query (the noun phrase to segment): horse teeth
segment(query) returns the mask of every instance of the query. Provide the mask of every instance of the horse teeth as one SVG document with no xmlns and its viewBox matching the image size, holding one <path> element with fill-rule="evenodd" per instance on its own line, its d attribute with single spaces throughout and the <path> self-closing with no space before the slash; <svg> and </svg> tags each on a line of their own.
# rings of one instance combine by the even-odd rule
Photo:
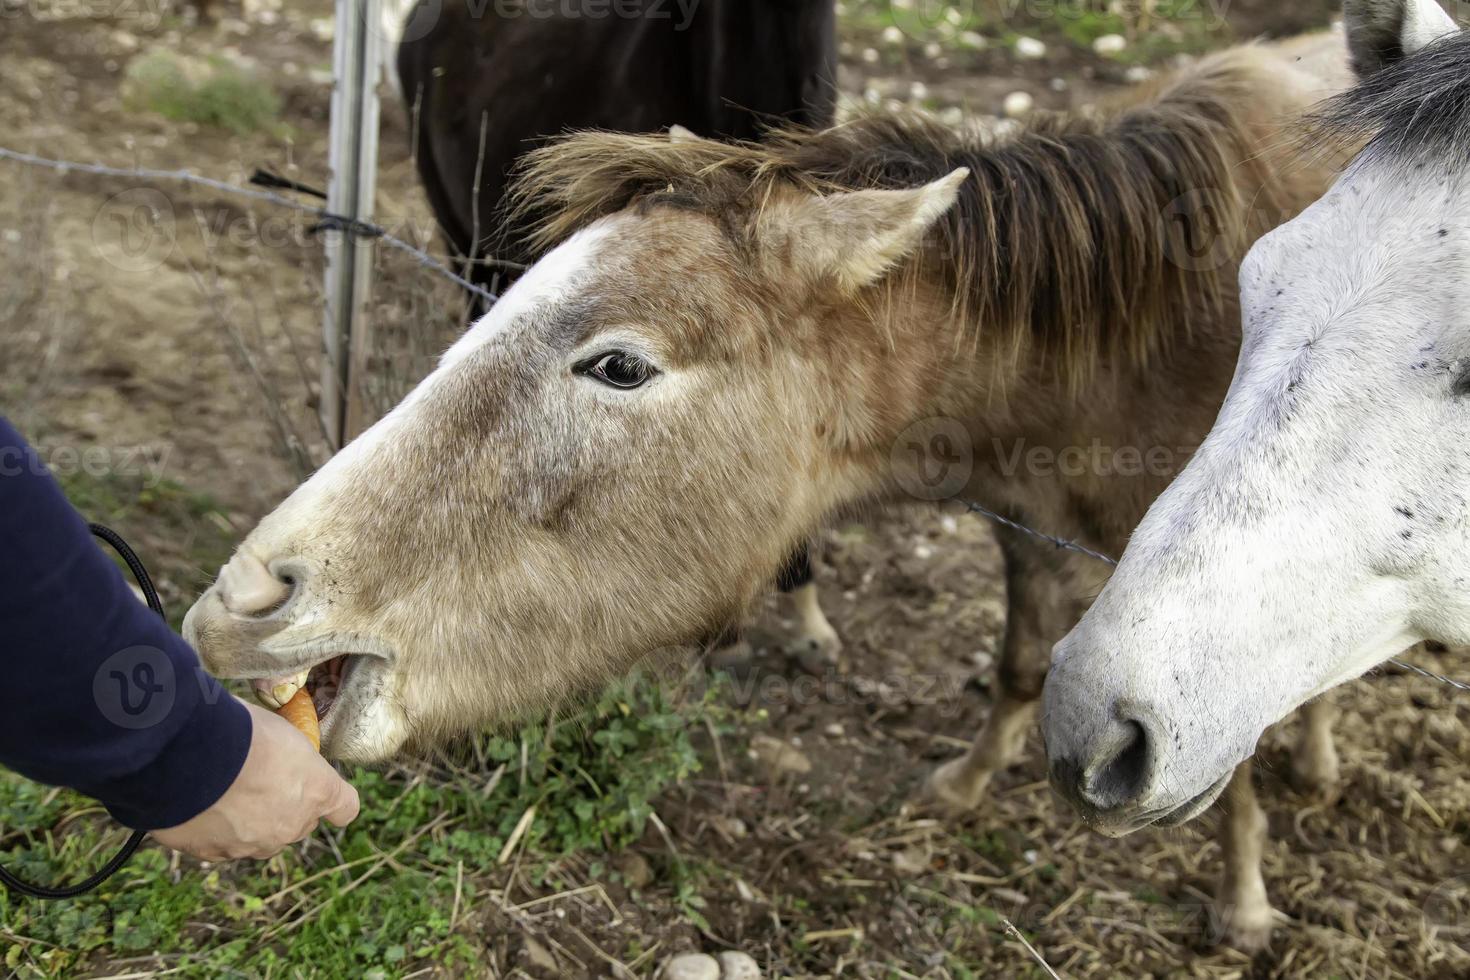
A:
<svg viewBox="0 0 1470 980">
<path fill-rule="evenodd" d="M 263 706 L 273 710 L 281 708 L 305 685 L 309 672 L 304 670 L 295 675 L 283 678 L 272 678 L 251 682 L 257 699 Z"/>
</svg>

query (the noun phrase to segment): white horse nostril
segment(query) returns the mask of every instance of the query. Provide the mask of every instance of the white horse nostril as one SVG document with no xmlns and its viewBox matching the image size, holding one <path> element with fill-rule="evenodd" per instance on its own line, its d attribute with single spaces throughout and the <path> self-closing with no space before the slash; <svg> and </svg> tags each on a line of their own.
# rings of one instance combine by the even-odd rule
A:
<svg viewBox="0 0 1470 980">
<path fill-rule="evenodd" d="M 294 582 L 277 578 L 262 561 L 243 551 L 236 553 L 221 571 L 217 584 L 221 601 L 228 613 L 244 616 L 259 616 L 267 614 L 280 607 L 291 595 Z"/>
</svg>

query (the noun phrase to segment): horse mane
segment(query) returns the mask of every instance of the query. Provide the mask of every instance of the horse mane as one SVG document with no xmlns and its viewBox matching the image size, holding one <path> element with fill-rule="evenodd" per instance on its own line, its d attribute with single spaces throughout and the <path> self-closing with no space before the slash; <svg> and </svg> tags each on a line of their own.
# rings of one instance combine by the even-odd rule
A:
<svg viewBox="0 0 1470 980">
<path fill-rule="evenodd" d="M 871 188 L 913 188 L 966 166 L 973 174 L 921 253 L 886 278 L 883 288 L 897 296 L 918 277 L 938 277 L 952 288 L 959 324 L 978 324 L 1017 360 L 1027 352 L 1039 353 L 1063 378 L 1080 381 L 1106 358 L 1126 358 L 1141 367 L 1196 317 L 1219 314 L 1233 289 L 1233 262 L 1190 263 L 1171 251 L 1169 221 L 1184 222 L 1187 233 L 1227 242 L 1237 260 L 1247 244 L 1247 203 L 1270 208 L 1269 189 L 1245 118 L 1263 99 L 1261 74 L 1248 59 L 1212 58 L 1160 89 L 1152 99 L 1107 115 L 1040 114 L 1018 134 L 998 136 L 944 126 L 928 115 L 911 111 L 867 113 L 827 129 L 774 128 L 761 141 L 728 143 L 592 131 L 568 135 L 527 155 L 512 194 L 519 216 L 533 224 L 536 244 L 546 248 L 593 221 L 624 209 L 665 204 L 707 213 L 738 240 L 767 196 L 785 187 L 816 194 Z"/>
<path fill-rule="evenodd" d="M 1470 32 L 1462 31 L 1438 39 L 1430 45 L 1375 72 L 1353 88 L 1330 99 L 1311 116 L 1312 132 L 1348 148 L 1367 140 L 1365 152 L 1381 159 L 1413 164 L 1443 158 L 1459 165 L 1470 161 Z"/>
</svg>

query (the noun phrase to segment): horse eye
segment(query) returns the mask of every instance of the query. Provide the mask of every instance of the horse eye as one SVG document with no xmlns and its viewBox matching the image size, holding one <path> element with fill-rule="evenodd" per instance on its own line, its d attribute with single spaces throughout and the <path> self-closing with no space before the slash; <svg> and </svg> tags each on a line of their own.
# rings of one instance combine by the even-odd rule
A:
<svg viewBox="0 0 1470 980">
<path fill-rule="evenodd" d="M 609 386 L 621 389 L 634 389 L 642 386 L 656 373 L 654 368 L 641 356 L 621 351 L 614 351 L 599 355 L 583 363 L 577 370 Z"/>
</svg>

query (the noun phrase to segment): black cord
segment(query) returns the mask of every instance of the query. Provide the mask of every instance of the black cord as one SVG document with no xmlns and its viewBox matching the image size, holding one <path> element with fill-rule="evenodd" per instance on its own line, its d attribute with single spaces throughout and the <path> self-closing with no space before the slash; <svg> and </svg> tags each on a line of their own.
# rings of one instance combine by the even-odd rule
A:
<svg viewBox="0 0 1470 980">
<path fill-rule="evenodd" d="M 94 890 L 119 871 L 133 855 L 146 836 L 145 831 L 134 831 L 114 857 L 96 873 L 79 883 L 71 886 L 51 888 L 31 884 L 15 876 L 0 865 L 0 883 L 13 893 L 43 900 L 62 900 L 76 897 Z M 150 577 L 138 556 L 120 535 L 105 526 L 93 523 L 88 525 L 91 533 L 111 545 L 123 559 L 136 580 L 150 609 L 166 619 L 160 599 Z"/>
</svg>

